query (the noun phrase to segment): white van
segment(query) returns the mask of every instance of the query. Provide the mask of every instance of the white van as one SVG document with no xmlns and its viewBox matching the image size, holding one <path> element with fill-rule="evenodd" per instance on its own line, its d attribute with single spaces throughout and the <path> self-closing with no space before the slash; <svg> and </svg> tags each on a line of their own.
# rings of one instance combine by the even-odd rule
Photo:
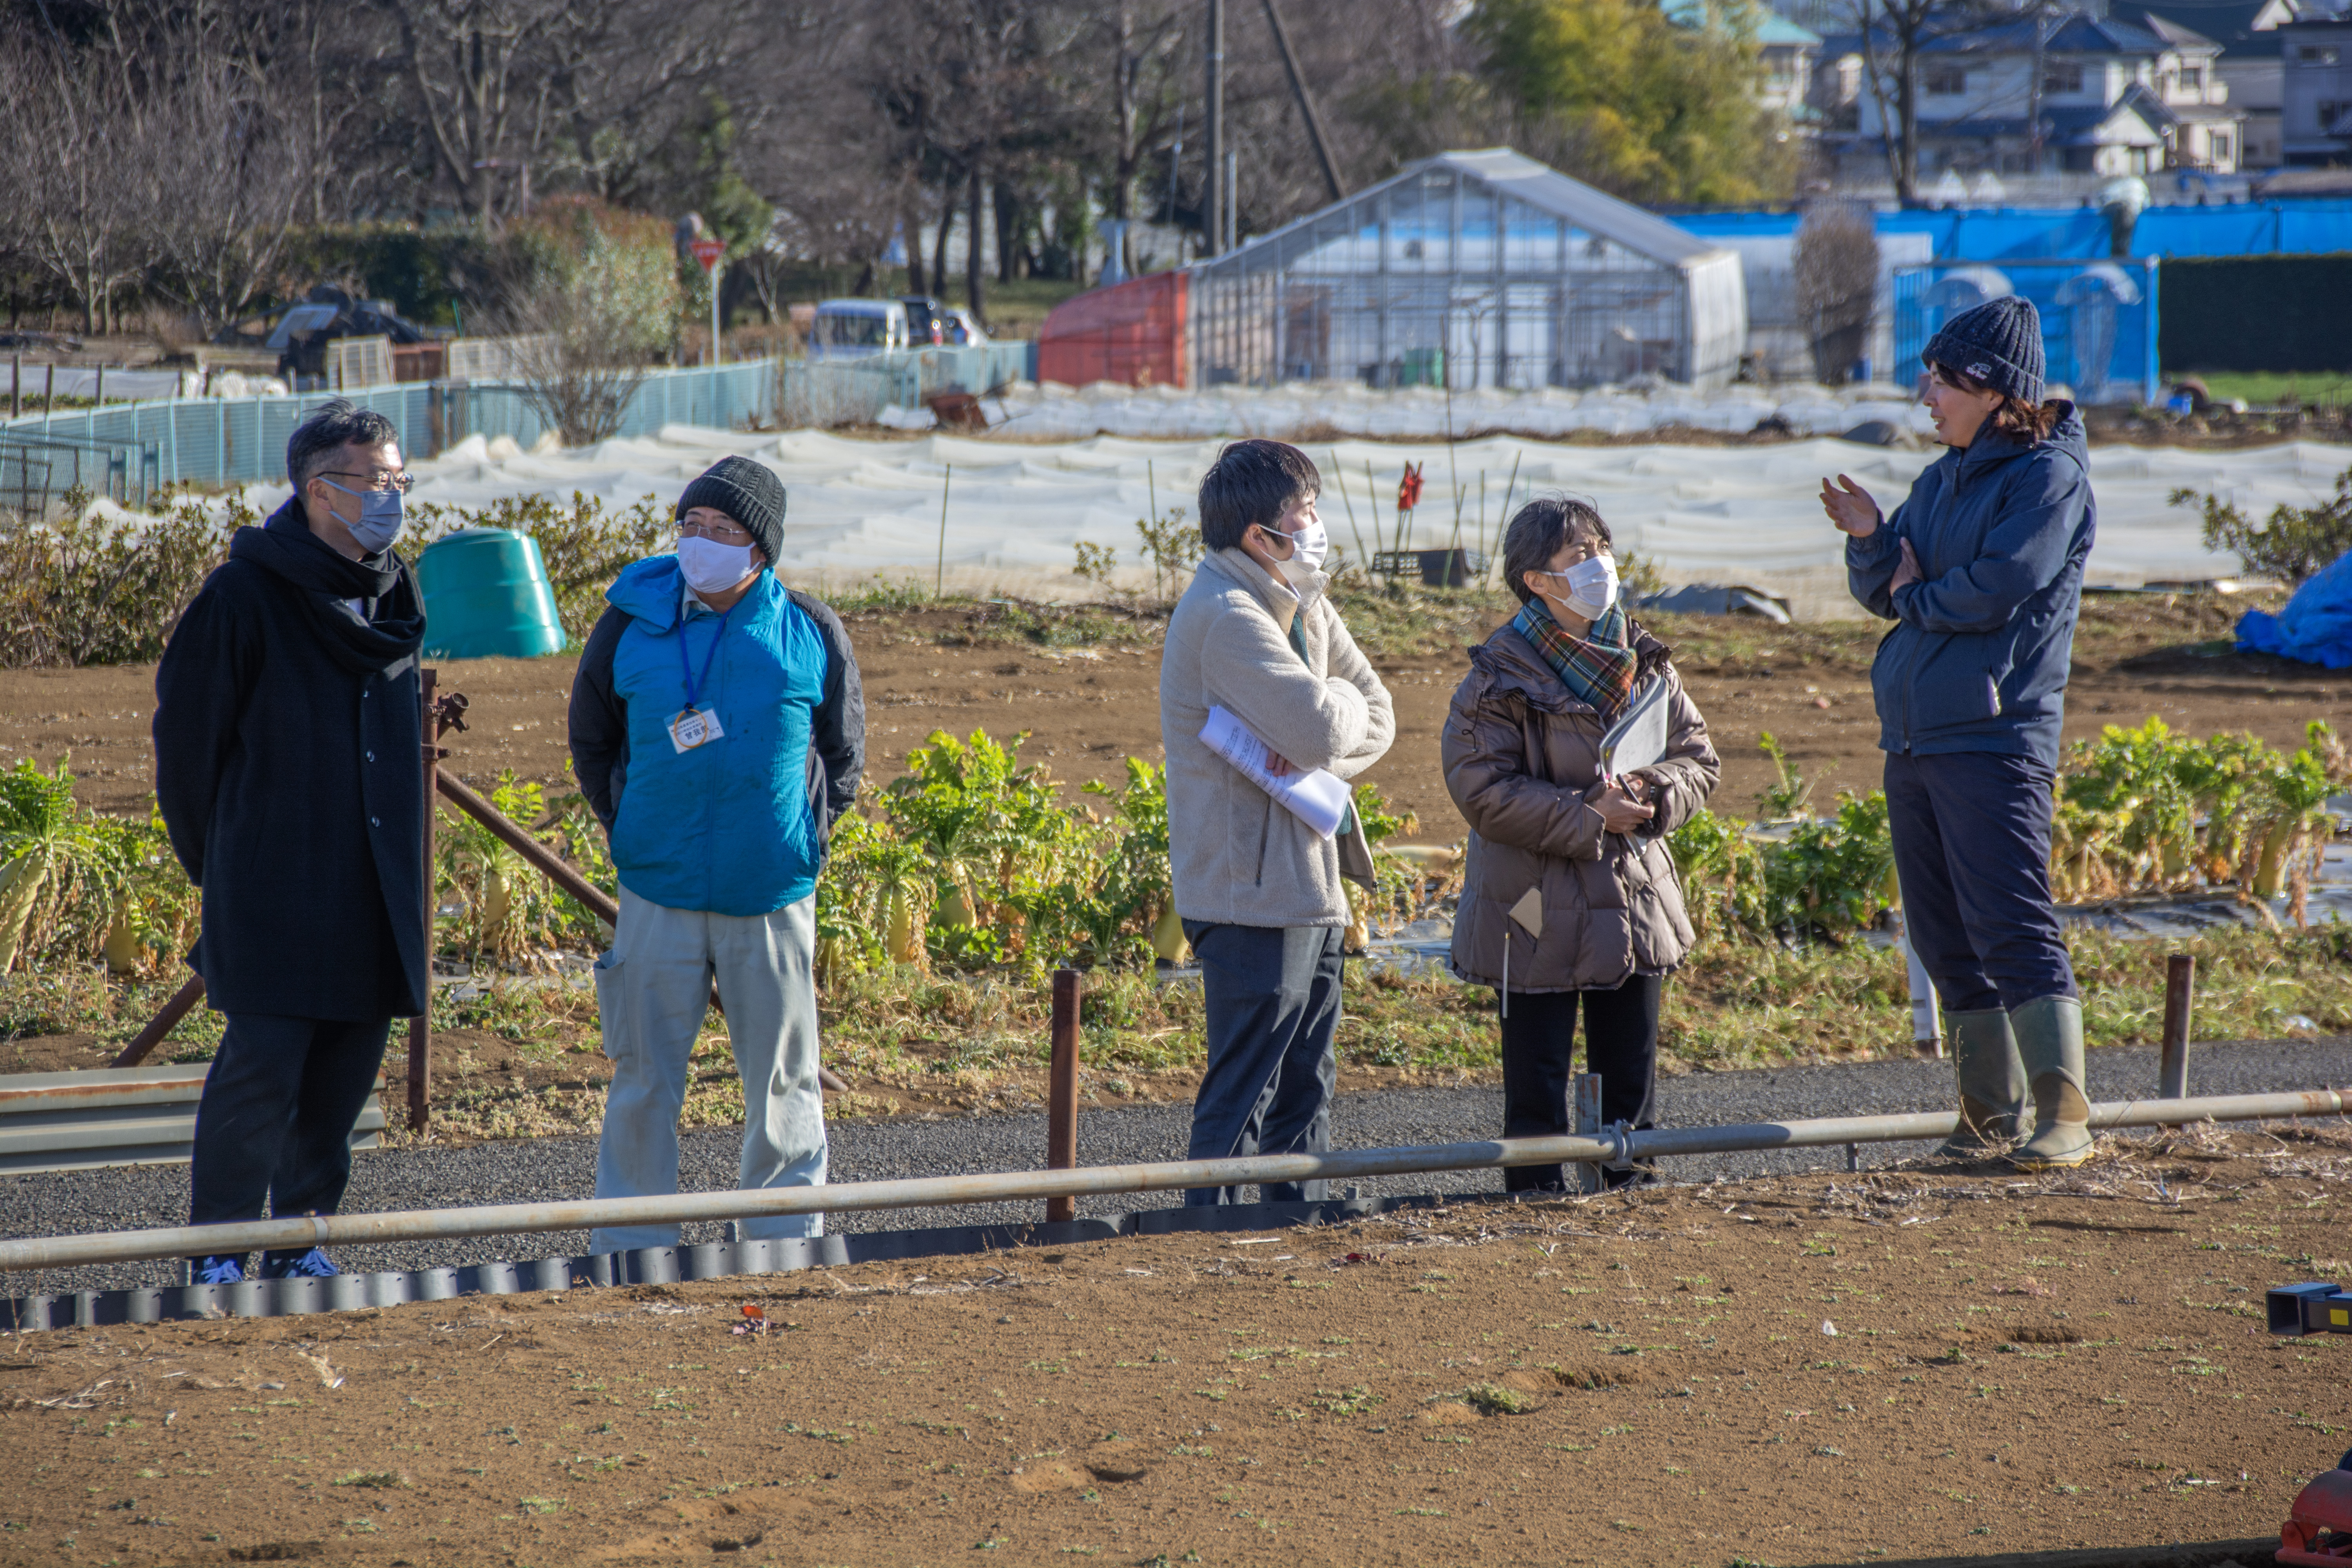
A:
<svg viewBox="0 0 2352 1568">
<path fill-rule="evenodd" d="M 844 298 L 823 300 L 817 307 L 811 327 L 807 350 L 810 359 L 853 359 L 908 349 L 910 341 L 906 308 L 898 300 L 859 298 Z"/>
</svg>

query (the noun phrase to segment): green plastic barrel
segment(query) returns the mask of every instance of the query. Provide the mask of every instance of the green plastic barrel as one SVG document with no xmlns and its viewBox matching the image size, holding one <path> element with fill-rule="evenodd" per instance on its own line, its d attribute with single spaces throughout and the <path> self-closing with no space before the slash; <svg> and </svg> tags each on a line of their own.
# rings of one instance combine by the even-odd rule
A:
<svg viewBox="0 0 2352 1568">
<path fill-rule="evenodd" d="M 483 528 L 457 531 L 428 545 L 419 557 L 416 567 L 427 620 L 425 654 L 433 658 L 539 657 L 562 651 L 565 639 L 548 574 L 536 541 L 514 531 Z"/>
</svg>

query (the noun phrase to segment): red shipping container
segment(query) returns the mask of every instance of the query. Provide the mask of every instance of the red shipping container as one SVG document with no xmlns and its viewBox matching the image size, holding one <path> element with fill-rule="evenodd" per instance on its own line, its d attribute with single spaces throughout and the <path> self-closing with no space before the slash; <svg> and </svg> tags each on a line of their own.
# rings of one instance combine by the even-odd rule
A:
<svg viewBox="0 0 2352 1568">
<path fill-rule="evenodd" d="M 1189 274 L 1177 270 L 1148 275 L 1078 295 L 1054 308 L 1045 321 L 1038 339 L 1038 378 L 1074 385 L 1106 380 L 1139 386 L 1187 384 L 1186 322 Z"/>
</svg>

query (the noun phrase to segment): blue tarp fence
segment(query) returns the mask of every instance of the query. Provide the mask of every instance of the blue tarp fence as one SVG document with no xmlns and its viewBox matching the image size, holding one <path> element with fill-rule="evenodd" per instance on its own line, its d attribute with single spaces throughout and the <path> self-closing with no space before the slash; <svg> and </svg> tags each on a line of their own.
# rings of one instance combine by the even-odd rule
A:
<svg viewBox="0 0 2352 1568">
<path fill-rule="evenodd" d="M 2158 345 L 2159 266 L 2149 260 L 2067 261 L 2011 259 L 1999 266 L 1970 262 L 1943 262 L 1895 268 L 1893 309 L 1895 364 L 1916 366 L 1927 341 L 1946 319 L 1998 296 L 2014 294 L 2032 300 L 2041 316 L 2050 382 L 2066 384 L 2082 403 L 2156 402 L 2160 373 Z"/>
<path fill-rule="evenodd" d="M 2303 199 L 2200 206 L 2172 205 L 2148 208 L 2138 216 L 2130 252 L 2135 258 L 2320 253 L 2352 250 L 2352 200 Z M 2096 209 L 2076 207 L 1918 210 L 1878 213 L 1875 224 L 1880 234 L 1925 234 L 1931 237 L 1935 259 L 1984 261 L 2045 258 L 2107 258 L 2111 246 L 2107 219 Z M 1723 212 L 1677 216 L 1671 220 L 1695 236 L 1710 238 L 1773 237 L 1793 235 L 1801 216 L 1794 212 Z"/>
</svg>

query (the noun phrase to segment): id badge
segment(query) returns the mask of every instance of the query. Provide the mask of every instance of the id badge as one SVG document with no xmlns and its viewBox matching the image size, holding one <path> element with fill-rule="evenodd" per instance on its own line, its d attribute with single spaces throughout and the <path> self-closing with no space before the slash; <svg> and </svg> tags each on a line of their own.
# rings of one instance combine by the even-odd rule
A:
<svg viewBox="0 0 2352 1568">
<path fill-rule="evenodd" d="M 724 732 L 715 711 L 690 708 L 680 712 L 670 721 L 669 731 L 676 752 L 684 753 L 722 736 Z"/>
</svg>

